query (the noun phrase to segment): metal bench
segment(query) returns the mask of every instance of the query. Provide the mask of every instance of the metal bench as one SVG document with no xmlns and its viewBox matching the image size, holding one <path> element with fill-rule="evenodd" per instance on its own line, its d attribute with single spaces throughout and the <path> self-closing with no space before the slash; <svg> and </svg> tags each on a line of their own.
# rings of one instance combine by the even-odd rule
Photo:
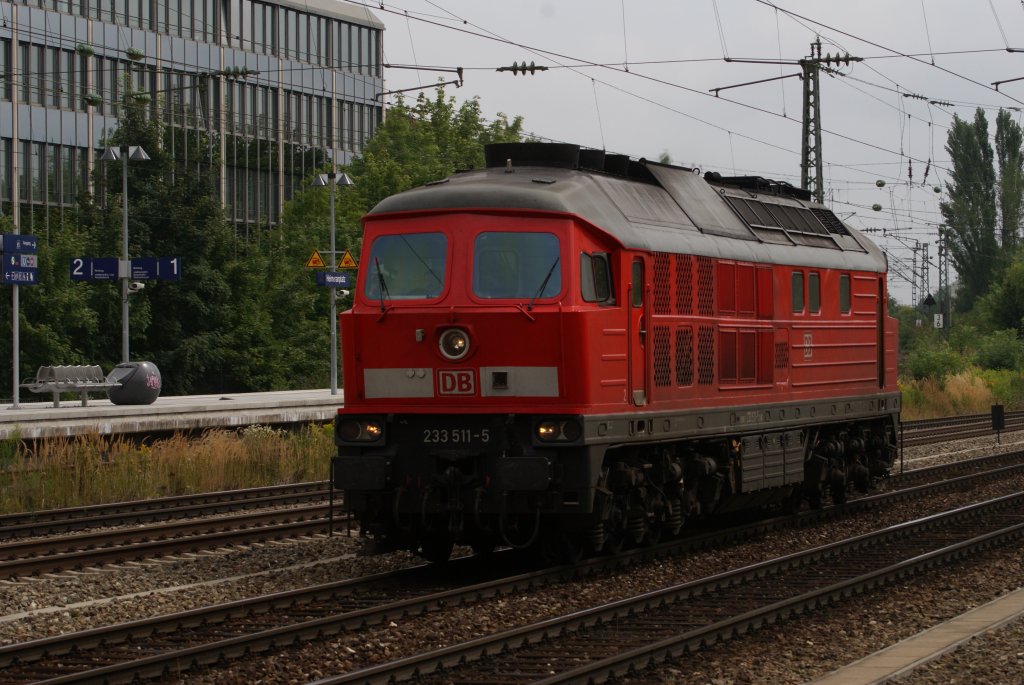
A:
<svg viewBox="0 0 1024 685">
<path fill-rule="evenodd" d="M 89 392 L 102 391 L 121 386 L 120 382 L 108 382 L 99 365 L 60 365 L 56 366 L 43 366 L 39 367 L 34 381 L 20 385 L 36 393 L 52 392 L 54 407 L 60 407 L 60 392 L 79 392 L 81 399 L 81 406 L 87 406 Z"/>
</svg>

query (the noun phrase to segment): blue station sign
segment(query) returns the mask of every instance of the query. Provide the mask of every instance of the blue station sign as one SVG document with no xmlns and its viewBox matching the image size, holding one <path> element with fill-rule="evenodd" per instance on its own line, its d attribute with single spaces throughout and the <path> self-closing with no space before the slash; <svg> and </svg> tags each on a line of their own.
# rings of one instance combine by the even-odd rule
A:
<svg viewBox="0 0 1024 685">
<path fill-rule="evenodd" d="M 181 261 L 179 257 L 141 257 L 131 259 L 131 266 L 130 277 L 134 280 L 181 280 Z"/>
<path fill-rule="evenodd" d="M 38 240 L 36 236 L 25 234 L 2 234 L 2 252 L 6 254 L 13 253 L 19 253 L 36 254 L 38 251 Z"/>
<path fill-rule="evenodd" d="M 1 234 L 0 239 L 0 250 L 3 254 L 2 279 L 3 284 L 22 285 L 32 285 L 37 284 L 38 272 L 38 240 L 36 236 L 25 234 Z"/>
<path fill-rule="evenodd" d="M 116 281 L 119 277 L 118 269 L 119 265 L 118 259 L 114 257 L 103 257 L 99 258 L 85 257 L 75 257 L 70 260 L 70 277 L 72 281 L 85 281 L 89 280 L 102 281 Z"/>
<path fill-rule="evenodd" d="M 329 287 L 342 288 L 350 287 L 350 274 L 339 272 L 316 272 L 316 281 L 318 285 Z"/>
<path fill-rule="evenodd" d="M 10 266 L 5 262 L 3 269 L 3 283 L 15 285 L 33 285 L 37 284 L 37 278 L 38 270 L 35 268 L 25 268 Z"/>
</svg>

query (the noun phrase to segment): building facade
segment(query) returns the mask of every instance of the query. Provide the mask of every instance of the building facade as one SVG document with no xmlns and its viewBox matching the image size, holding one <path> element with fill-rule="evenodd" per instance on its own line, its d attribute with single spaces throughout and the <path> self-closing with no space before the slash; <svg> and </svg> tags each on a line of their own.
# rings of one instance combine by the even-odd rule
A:
<svg viewBox="0 0 1024 685">
<path fill-rule="evenodd" d="M 118 124 L 119 109 L 127 93 L 143 102 L 167 126 L 169 144 L 176 159 L 198 163 L 219 158 L 215 172 L 228 216 L 239 224 L 267 225 L 276 222 L 282 206 L 315 168 L 326 163 L 346 164 L 362 147 L 382 118 L 382 23 L 367 9 L 335 0 L 24 0 L 13 2 L 0 0 L 0 208 L 17 221 L 39 209 L 74 206 L 80 193 L 88 189 L 106 137 Z"/>
</svg>

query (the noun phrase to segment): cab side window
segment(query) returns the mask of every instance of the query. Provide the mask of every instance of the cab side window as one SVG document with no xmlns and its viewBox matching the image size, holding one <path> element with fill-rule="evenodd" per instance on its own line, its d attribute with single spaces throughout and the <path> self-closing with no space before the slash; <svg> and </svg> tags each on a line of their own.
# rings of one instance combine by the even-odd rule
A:
<svg viewBox="0 0 1024 685">
<path fill-rule="evenodd" d="M 609 262 L 607 253 L 585 253 L 581 253 L 580 266 L 582 299 L 587 302 L 602 302 L 607 303 L 611 298 L 611 276 Z"/>
</svg>

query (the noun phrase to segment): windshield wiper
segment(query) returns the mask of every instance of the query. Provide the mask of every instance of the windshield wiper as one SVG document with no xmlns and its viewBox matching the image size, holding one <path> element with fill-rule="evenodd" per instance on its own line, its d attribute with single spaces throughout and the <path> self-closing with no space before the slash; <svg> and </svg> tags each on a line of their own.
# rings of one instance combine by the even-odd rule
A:
<svg viewBox="0 0 1024 685">
<path fill-rule="evenodd" d="M 543 293 L 555 269 L 559 262 L 560 256 L 555 259 L 538 289 L 530 301 L 529 305 L 527 306 L 527 310 L 531 312 L 537 298 Z"/>
<path fill-rule="evenodd" d="M 375 258 L 375 262 L 380 293 L 380 305 L 382 313 L 386 312 L 386 299 L 390 299 L 390 294 L 387 287 L 384 275 L 379 262 L 379 258 Z"/>
</svg>

